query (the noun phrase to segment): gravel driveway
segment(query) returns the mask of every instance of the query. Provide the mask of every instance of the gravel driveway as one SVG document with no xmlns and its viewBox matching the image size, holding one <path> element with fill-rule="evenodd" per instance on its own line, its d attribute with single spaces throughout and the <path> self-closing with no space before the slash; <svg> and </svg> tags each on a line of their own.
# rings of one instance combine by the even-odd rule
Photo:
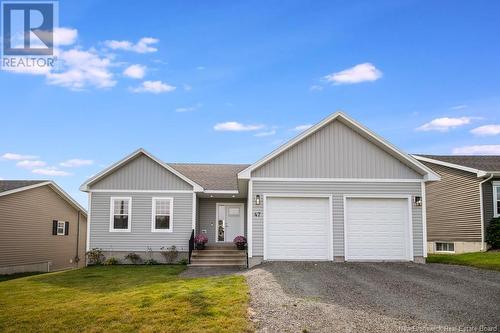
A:
<svg viewBox="0 0 500 333">
<path fill-rule="evenodd" d="M 471 327 L 480 328 L 490 327 L 495 332 L 500 331 L 500 273 L 467 267 L 435 264 L 376 263 L 320 263 L 274 262 L 259 266 L 244 273 L 250 286 L 251 298 L 250 316 L 259 332 L 361 332 L 365 331 L 374 332 L 442 332 L 463 331 L 472 332 Z"/>
</svg>

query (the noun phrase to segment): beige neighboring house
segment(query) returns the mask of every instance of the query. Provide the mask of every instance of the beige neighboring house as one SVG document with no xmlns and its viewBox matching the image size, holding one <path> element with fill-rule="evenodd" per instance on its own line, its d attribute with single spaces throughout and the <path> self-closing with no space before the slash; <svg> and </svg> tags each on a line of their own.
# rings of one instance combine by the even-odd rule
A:
<svg viewBox="0 0 500 333">
<path fill-rule="evenodd" d="M 36 181 L 20 180 L 0 180 L 0 274 L 8 274 L 21 272 L 44 271 L 44 272 L 81 267 L 85 266 L 85 252 L 87 211 L 52 181 L 40 180 Z"/>
<path fill-rule="evenodd" d="M 428 252 L 459 253 L 484 251 L 488 249 L 485 241 L 485 230 L 493 217 L 500 217 L 500 156 L 478 156 L 414 155 L 415 158 L 430 168 L 441 177 L 441 181 L 426 183 L 427 205 L 427 230 Z"/>
</svg>

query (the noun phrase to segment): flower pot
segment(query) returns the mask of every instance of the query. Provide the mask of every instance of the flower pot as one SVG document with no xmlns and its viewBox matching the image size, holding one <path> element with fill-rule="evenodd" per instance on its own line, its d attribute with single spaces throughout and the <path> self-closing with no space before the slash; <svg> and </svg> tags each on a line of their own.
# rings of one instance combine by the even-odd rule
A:
<svg viewBox="0 0 500 333">
<path fill-rule="evenodd" d="M 246 247 L 245 244 L 238 244 L 236 245 L 238 250 L 245 250 Z"/>
<path fill-rule="evenodd" d="M 196 245 L 196 249 L 199 250 L 204 250 L 205 248 L 205 244 L 203 243 L 197 243 Z"/>
</svg>

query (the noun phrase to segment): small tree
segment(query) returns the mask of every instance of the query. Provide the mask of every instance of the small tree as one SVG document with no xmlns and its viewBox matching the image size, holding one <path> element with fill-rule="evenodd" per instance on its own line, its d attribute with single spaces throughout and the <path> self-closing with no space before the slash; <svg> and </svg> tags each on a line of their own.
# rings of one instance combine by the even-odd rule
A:
<svg viewBox="0 0 500 333">
<path fill-rule="evenodd" d="M 499 249 L 500 247 L 500 217 L 496 217 L 498 218 L 493 218 L 490 222 L 490 223 L 486 230 L 486 242 L 494 249 Z"/>
</svg>

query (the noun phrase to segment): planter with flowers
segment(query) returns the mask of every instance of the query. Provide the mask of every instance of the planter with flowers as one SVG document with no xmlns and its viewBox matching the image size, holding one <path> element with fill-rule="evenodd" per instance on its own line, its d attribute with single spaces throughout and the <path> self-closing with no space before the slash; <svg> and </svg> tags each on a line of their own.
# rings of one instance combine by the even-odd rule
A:
<svg viewBox="0 0 500 333">
<path fill-rule="evenodd" d="M 245 250 L 246 248 L 247 243 L 247 239 L 243 236 L 238 236 L 234 238 L 233 242 L 236 246 L 238 250 Z"/>
<path fill-rule="evenodd" d="M 205 245 L 208 241 L 208 239 L 206 235 L 204 234 L 198 234 L 194 239 L 194 241 L 196 245 L 196 249 L 199 250 L 203 250 L 205 247 Z"/>
</svg>

